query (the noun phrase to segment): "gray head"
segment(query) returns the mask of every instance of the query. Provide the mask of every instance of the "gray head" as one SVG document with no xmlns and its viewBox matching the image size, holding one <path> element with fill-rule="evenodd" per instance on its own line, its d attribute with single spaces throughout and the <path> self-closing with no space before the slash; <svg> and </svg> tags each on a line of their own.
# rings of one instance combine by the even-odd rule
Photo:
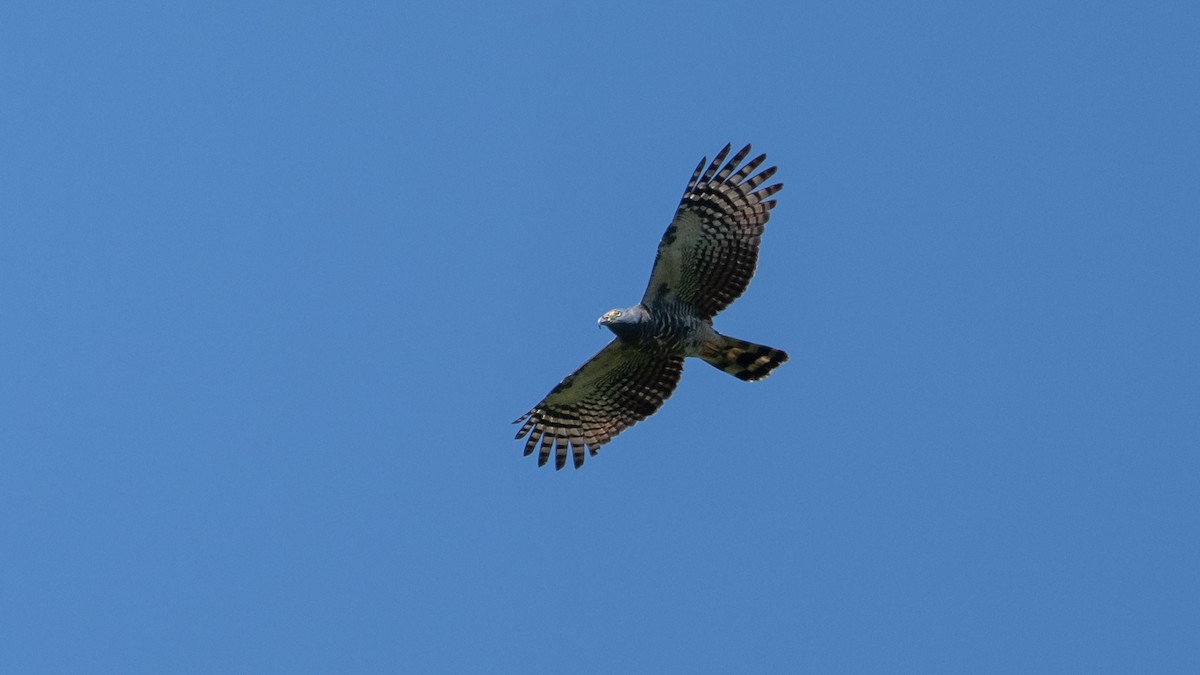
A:
<svg viewBox="0 0 1200 675">
<path fill-rule="evenodd" d="M 633 337 L 639 326 L 647 317 L 647 312 L 640 304 L 627 308 L 610 310 L 600 317 L 598 321 L 598 326 L 607 327 L 618 336 L 625 337 Z"/>
</svg>

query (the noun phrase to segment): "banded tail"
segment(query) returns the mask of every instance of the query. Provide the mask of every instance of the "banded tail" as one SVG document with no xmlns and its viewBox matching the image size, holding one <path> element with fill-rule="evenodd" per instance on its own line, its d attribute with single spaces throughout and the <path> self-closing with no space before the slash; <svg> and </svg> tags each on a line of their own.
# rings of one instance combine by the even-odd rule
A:
<svg viewBox="0 0 1200 675">
<path fill-rule="evenodd" d="M 700 357 L 711 365 L 745 381 L 755 381 L 766 377 L 777 367 L 789 359 L 784 351 L 717 334 L 717 341 L 704 345 Z"/>
</svg>

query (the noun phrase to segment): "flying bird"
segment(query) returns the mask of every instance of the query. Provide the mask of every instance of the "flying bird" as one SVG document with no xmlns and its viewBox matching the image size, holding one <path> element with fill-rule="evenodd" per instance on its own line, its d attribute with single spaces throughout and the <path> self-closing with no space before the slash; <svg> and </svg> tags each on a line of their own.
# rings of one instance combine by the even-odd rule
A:
<svg viewBox="0 0 1200 675">
<path fill-rule="evenodd" d="M 762 233 L 776 201 L 769 198 L 783 188 L 782 182 L 759 188 L 778 170 L 774 165 L 752 176 L 767 157 L 763 153 L 741 166 L 752 149 L 748 144 L 725 163 L 732 146 L 726 145 L 710 163 L 702 159 L 692 174 L 675 215 L 661 239 L 646 292 L 639 303 L 629 308 L 609 310 L 597 322 L 614 332 L 615 339 L 555 387 L 539 404 L 513 422 L 522 424 L 515 438 L 527 437 L 523 452 L 527 456 L 538 450 L 538 466 L 543 466 L 554 453 L 556 469 L 563 469 L 569 451 L 576 469 L 583 465 L 586 451 L 592 454 L 622 431 L 654 413 L 672 393 L 680 378 L 685 357 L 697 357 L 744 381 L 760 380 L 789 358 L 785 351 L 721 335 L 712 326 L 712 318 L 745 291 L 755 271 Z"/>
</svg>

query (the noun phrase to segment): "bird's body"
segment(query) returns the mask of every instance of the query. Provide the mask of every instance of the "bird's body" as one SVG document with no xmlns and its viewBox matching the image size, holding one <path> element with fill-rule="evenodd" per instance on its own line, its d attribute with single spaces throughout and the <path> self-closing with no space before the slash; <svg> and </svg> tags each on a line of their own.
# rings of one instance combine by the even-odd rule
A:
<svg viewBox="0 0 1200 675">
<path fill-rule="evenodd" d="M 528 434 L 524 454 L 539 450 L 538 466 L 545 464 L 553 452 L 557 469 L 563 468 L 569 451 L 577 468 L 583 465 L 586 450 L 595 455 L 598 448 L 629 426 L 654 413 L 678 384 L 684 357 L 697 357 L 743 380 L 760 380 L 788 358 L 786 352 L 721 335 L 713 327 L 711 318 L 744 292 L 755 270 L 761 235 L 775 201 L 766 198 L 782 189 L 782 183 L 758 189 L 776 170 L 773 166 L 751 177 L 752 172 L 766 159 L 762 154 L 733 172 L 751 150 L 748 145 L 721 167 L 731 147 L 727 145 L 705 170 L 706 158 L 697 166 L 675 216 L 661 240 L 649 284 L 641 302 L 629 308 L 610 310 L 598 322 L 616 335 L 612 342 L 558 385 L 539 404 L 515 422 L 524 423 L 516 435 L 518 439 Z"/>
<path fill-rule="evenodd" d="M 608 312 L 597 322 L 602 326 L 608 327 L 621 341 L 643 350 L 673 356 L 700 356 L 702 345 L 716 335 L 710 321 L 705 321 L 694 315 L 660 303 L 647 306 L 639 304 L 632 307 Z"/>
</svg>

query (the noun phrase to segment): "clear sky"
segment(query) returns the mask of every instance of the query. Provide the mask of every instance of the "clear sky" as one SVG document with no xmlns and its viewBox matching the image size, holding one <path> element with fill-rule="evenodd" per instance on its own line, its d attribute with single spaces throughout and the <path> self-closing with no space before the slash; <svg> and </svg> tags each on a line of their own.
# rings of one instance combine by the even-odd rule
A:
<svg viewBox="0 0 1200 675">
<path fill-rule="evenodd" d="M 1200 11 L 1195 3 L 606 2 L 588 3 L 3 3 L 0 22 L 0 672 L 1200 672 Z M 793 358 L 765 381 L 748 385 L 694 360 L 665 408 L 608 445 L 580 471 L 535 467 L 509 424 L 609 339 L 596 317 L 641 298 L 658 240 L 697 161 L 730 141 L 766 152 L 784 184 L 749 292 L 715 321 L 722 332 L 786 349 Z"/>
</svg>

